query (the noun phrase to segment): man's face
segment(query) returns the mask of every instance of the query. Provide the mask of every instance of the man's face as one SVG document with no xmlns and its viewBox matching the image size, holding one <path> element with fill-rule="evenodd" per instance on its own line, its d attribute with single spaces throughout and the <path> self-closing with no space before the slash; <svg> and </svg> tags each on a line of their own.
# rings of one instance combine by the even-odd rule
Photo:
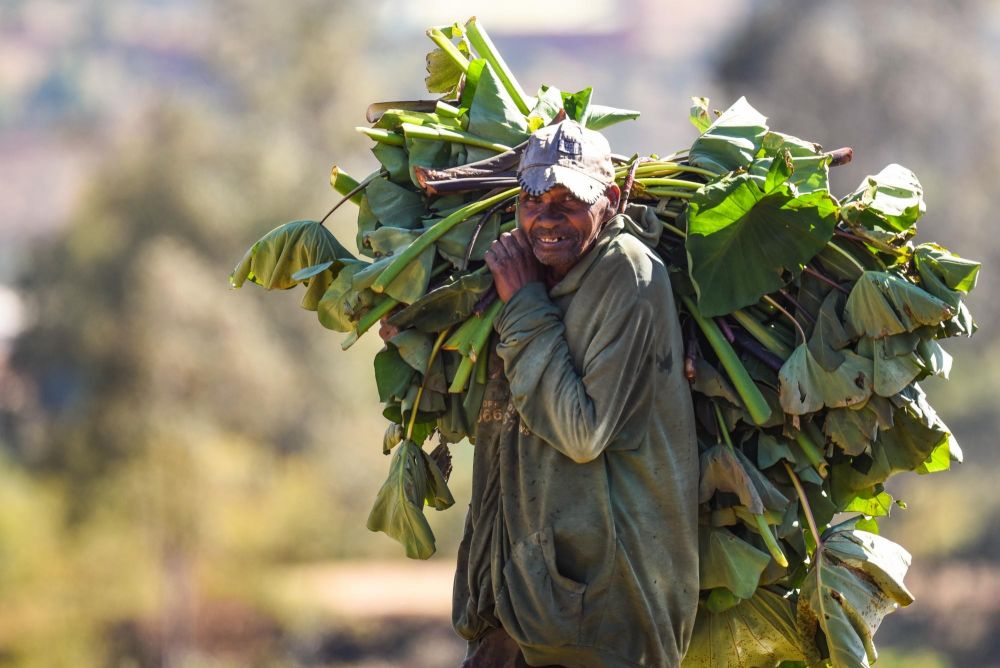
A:
<svg viewBox="0 0 1000 668">
<path fill-rule="evenodd" d="M 589 205 L 573 196 L 565 186 L 557 185 L 540 195 L 533 196 L 521 191 L 517 212 L 519 226 L 527 236 L 534 254 L 540 263 L 548 267 L 558 276 L 564 276 L 593 245 L 605 221 L 610 218 L 617 203 L 617 186 L 611 186 L 608 194 L 615 199 L 614 204 L 607 194 Z"/>
</svg>

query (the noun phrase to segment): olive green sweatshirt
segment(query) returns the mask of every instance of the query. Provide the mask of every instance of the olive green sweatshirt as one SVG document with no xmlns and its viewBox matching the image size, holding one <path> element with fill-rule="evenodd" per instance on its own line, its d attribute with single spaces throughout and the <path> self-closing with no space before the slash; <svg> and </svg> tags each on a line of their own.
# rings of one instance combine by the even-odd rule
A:
<svg viewBox="0 0 1000 668">
<path fill-rule="evenodd" d="M 472 494 L 455 582 L 454 621 L 457 632 L 470 641 L 470 653 L 488 628 L 501 626 L 519 643 L 529 665 L 559 665 L 568 667 L 679 666 L 691 635 L 698 601 L 697 495 L 699 468 L 690 390 L 683 374 L 683 346 L 667 272 L 660 258 L 625 228 L 636 224 L 623 215 L 608 222 L 595 245 L 558 285 L 547 291 L 541 283 L 530 283 L 518 291 L 504 307 L 496 322 L 503 368 L 492 375 L 478 422 Z"/>
</svg>

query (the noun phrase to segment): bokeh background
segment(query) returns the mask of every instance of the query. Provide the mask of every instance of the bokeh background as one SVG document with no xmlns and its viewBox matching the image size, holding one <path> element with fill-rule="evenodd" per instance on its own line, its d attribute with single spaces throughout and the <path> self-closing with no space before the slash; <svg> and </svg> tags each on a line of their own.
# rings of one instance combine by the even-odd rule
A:
<svg viewBox="0 0 1000 668">
<path fill-rule="evenodd" d="M 456 666 L 464 649 L 448 625 L 452 569 L 469 491 L 471 446 L 455 447 L 454 509 L 431 514 L 440 550 L 429 562 L 408 562 L 394 542 L 363 527 L 389 463 L 379 452 L 383 427 L 370 365 L 379 343 L 372 335 L 347 352 L 291 294 L 229 289 L 226 276 L 251 242 L 282 221 L 321 216 L 337 198 L 327 184 L 332 163 L 360 177 L 375 168 L 367 140 L 353 131 L 370 101 L 423 98 L 425 27 L 478 15 L 528 91 L 545 82 L 570 91 L 593 85 L 597 102 L 643 110 L 642 119 L 607 131 L 617 153 L 665 153 L 690 145 L 689 96 L 707 95 L 722 109 L 742 94 L 772 119 L 772 127 L 833 147 L 854 146 L 855 162 L 833 173 L 839 195 L 892 161 L 907 165 L 921 177 L 929 206 L 918 235 L 985 262 L 979 288 L 968 301 L 982 329 L 972 340 L 955 340 L 953 380 L 925 386 L 965 450 L 966 462 L 943 474 L 894 478 L 890 490 L 909 504 L 882 523 L 884 533 L 909 548 L 915 558 L 907 580 L 918 602 L 888 618 L 879 632 L 880 666 L 922 668 L 1000 667 L 1000 455 L 994 445 L 1000 429 L 1000 331 L 992 277 L 1000 255 L 995 202 L 1000 159 L 1000 5 L 994 0 L 719 0 L 703 3 L 595 0 L 569 2 L 173 0 L 1 0 L 0 5 L 0 667 Z M 328 225 L 350 245 L 354 213 L 344 207 Z"/>
</svg>

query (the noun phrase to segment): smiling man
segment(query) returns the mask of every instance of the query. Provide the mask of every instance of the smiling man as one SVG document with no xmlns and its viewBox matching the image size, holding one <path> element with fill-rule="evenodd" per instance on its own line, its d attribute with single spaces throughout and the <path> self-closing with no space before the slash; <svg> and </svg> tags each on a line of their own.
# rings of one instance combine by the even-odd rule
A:
<svg viewBox="0 0 1000 668">
<path fill-rule="evenodd" d="M 690 392 L 682 372 L 683 349 L 666 267 L 641 239 L 655 243 L 660 223 L 652 216 L 648 230 L 616 211 L 619 198 L 608 142 L 602 136 L 569 120 L 540 130 L 530 137 L 519 168 L 518 228 L 496 241 L 485 256 L 504 307 L 496 323 L 500 343 L 477 428 L 472 497 L 455 580 L 454 625 L 470 646 L 464 666 L 548 666 L 585 667 L 678 666 L 691 636 L 698 599 L 697 499 L 698 463 Z"/>
</svg>

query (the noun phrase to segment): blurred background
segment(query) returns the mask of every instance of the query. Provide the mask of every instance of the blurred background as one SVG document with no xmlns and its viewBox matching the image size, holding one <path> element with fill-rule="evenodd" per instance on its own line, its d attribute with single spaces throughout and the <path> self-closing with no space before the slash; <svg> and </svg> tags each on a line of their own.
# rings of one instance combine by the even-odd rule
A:
<svg viewBox="0 0 1000 668">
<path fill-rule="evenodd" d="M 925 386 L 965 450 L 966 463 L 936 476 L 894 478 L 890 490 L 909 504 L 883 522 L 883 531 L 914 554 L 908 583 L 918 602 L 888 617 L 879 633 L 880 666 L 922 668 L 1000 667 L 1000 454 L 994 446 L 1000 427 L 1000 334 L 992 271 L 1000 262 L 994 198 L 1000 163 L 1000 5 L 994 0 L 841 0 L 717 0 L 711 3 L 595 0 L 575 3 L 369 0 L 353 2 L 242 0 L 1 0 L 0 5 L 0 666 L 77 667 L 456 666 L 465 648 L 449 628 L 451 577 L 469 491 L 471 446 L 455 446 L 454 509 L 430 515 L 440 550 L 429 562 L 408 562 L 395 542 L 365 529 L 366 515 L 389 466 L 380 449 L 383 426 L 370 364 L 380 342 L 372 335 L 347 352 L 291 294 L 229 289 L 226 277 L 249 245 L 279 222 L 321 216 L 337 198 L 327 184 L 332 163 L 360 177 L 376 167 L 367 140 L 353 130 L 373 100 L 423 98 L 425 27 L 479 16 L 527 91 L 545 82 L 570 91 L 593 85 L 596 102 L 643 110 L 642 119 L 607 131 L 617 153 L 665 153 L 688 146 L 696 134 L 687 119 L 690 96 L 706 95 L 721 109 L 743 94 L 781 130 L 831 147 L 854 146 L 854 163 L 834 170 L 835 191 L 842 196 L 890 162 L 900 162 L 921 177 L 929 206 L 918 235 L 986 264 L 979 287 L 968 302 L 982 329 L 972 340 L 952 340 L 953 380 Z M 328 225 L 348 245 L 353 244 L 353 212 L 344 207 Z"/>
</svg>

